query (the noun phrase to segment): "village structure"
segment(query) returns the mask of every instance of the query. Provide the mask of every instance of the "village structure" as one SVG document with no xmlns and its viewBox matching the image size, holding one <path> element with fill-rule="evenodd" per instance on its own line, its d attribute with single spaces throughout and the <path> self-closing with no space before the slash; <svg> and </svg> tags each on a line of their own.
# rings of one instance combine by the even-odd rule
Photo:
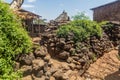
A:
<svg viewBox="0 0 120 80">
<path fill-rule="evenodd" d="M 69 23 L 72 21 L 68 15 L 68 13 L 64 10 L 54 20 L 49 20 L 51 21 L 47 22 L 39 15 L 29 11 L 20 8 L 24 1 L 25 0 L 13 0 L 10 7 L 12 8 L 14 13 L 20 18 L 20 21 L 22 21 L 22 25 L 29 35 L 31 39 L 29 39 L 33 45 L 29 45 L 33 48 L 30 48 L 31 52 L 27 53 L 29 54 L 24 54 L 25 50 L 27 50 L 26 43 L 21 42 L 22 41 L 21 37 L 20 39 L 20 43 L 24 45 L 26 48 L 18 55 L 17 53 L 15 56 L 15 65 L 11 66 L 14 67 L 13 71 L 21 70 L 22 74 L 21 74 L 22 79 L 21 80 L 119 80 L 120 78 L 120 56 L 118 56 L 118 50 L 120 43 L 120 0 L 115 1 L 98 7 L 92 8 L 93 12 L 93 19 L 94 21 L 87 22 L 87 19 L 85 22 L 81 20 L 82 21 L 77 21 L 73 20 L 74 23 Z M 100 25 L 96 22 L 101 22 L 103 21 L 107 21 L 109 22 L 104 25 Z M 18 41 L 13 41 L 19 46 L 21 51 L 21 46 Z M 22 40 L 24 41 L 28 43 L 27 38 L 26 38 Z M 6 50 L 10 47 L 5 46 Z M 14 49 L 14 47 L 11 51 L 12 54 Z M 15 52 L 19 51 L 19 48 L 18 48 Z M 5 59 L 9 59 L 9 58 L 10 53 L 7 58 Z M 15 39 L 12 39 L 8 43 Z M 9 63 L 6 60 L 6 64 Z M 1 69 L 5 69 L 2 66 Z M 116 79 L 113 79 L 114 75 Z M 91 23 L 95 21 L 96 21 L 95 23 Z M 61 36 L 61 34 L 66 37 Z M 14 46 L 13 42 L 11 44 Z M 120 53 L 120 48 L 119 50 L 119 55 Z M 4 63 L 4 59 L 0 59 L 3 60 Z M 20 36 L 16 35 L 15 36 L 19 36 L 17 38 Z M 12 37 L 14 38 L 14 35 Z M 16 44 L 15 47 L 16 49 Z"/>
<path fill-rule="evenodd" d="M 25 28 L 28 32 L 30 36 L 35 37 L 36 36 L 40 36 L 41 33 L 44 33 L 47 28 L 54 30 L 58 28 L 59 25 L 60 27 L 60 25 L 68 23 L 70 21 L 70 17 L 68 16 L 67 12 L 63 11 L 55 20 L 51 20 L 49 23 L 45 23 L 42 18 L 42 16 L 40 16 L 32 12 L 22 9 L 19 9 L 14 12 L 17 14 L 21 19 L 22 17 L 23 25 L 24 27 L 25 25 Z"/>
<path fill-rule="evenodd" d="M 39 34 L 44 32 L 46 27 L 47 26 L 45 22 L 42 21 L 41 16 L 40 16 L 36 14 L 23 9 L 19 9 L 14 12 L 22 19 L 22 23 L 24 27 L 25 25 L 25 28 L 28 32 L 30 36 L 39 36 Z"/>
<path fill-rule="evenodd" d="M 98 21 L 96 22 L 107 21 L 120 21 L 120 0 L 116 0 L 116 1 L 103 5 L 95 8 L 92 8 L 93 12 L 93 20 Z"/>
<path fill-rule="evenodd" d="M 46 27 L 47 28 L 55 29 L 59 26 L 63 24 L 69 23 L 70 19 L 70 18 L 67 13 L 68 12 L 63 11 L 55 20 L 50 20 L 50 22 L 48 23 L 44 23 L 44 20 L 41 24 L 41 22 L 37 23 L 35 23 L 41 20 L 42 22 L 41 16 L 40 16 L 36 14 L 23 9 L 18 9 L 16 12 L 23 20 L 24 25 L 26 26 L 26 30 L 28 31 L 31 36 L 38 36 L 42 33 L 45 32 Z M 104 5 L 93 8 L 90 10 L 93 10 L 93 20 L 98 22 L 105 21 L 109 21 L 117 23 L 116 22 L 118 23 L 119 20 L 120 22 L 120 9 L 119 11 L 120 5 L 120 0 L 119 0 L 112 2 Z"/>
</svg>

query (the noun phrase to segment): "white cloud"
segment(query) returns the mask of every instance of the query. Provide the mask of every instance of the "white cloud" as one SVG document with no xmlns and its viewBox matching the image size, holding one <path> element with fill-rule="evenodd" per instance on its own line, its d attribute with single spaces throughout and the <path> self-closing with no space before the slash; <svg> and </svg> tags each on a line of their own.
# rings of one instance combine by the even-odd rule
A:
<svg viewBox="0 0 120 80">
<path fill-rule="evenodd" d="M 28 0 L 28 2 L 33 3 L 31 2 L 36 2 L 36 0 Z"/>
<path fill-rule="evenodd" d="M 36 6 L 28 4 L 25 4 L 21 6 L 24 8 L 34 8 Z"/>
</svg>

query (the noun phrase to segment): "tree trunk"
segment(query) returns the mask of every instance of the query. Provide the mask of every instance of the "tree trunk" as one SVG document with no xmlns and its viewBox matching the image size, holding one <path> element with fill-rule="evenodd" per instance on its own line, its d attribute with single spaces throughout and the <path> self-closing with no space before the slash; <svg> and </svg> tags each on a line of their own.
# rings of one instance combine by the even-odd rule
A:
<svg viewBox="0 0 120 80">
<path fill-rule="evenodd" d="M 14 9 L 15 10 L 19 9 L 22 5 L 24 1 L 25 0 L 13 0 L 11 4 L 10 3 L 10 8 Z"/>
</svg>

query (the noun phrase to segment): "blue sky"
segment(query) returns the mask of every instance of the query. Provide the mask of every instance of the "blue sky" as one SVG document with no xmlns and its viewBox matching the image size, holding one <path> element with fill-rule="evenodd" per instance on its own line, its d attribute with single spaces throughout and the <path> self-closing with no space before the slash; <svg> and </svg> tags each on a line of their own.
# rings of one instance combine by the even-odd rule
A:
<svg viewBox="0 0 120 80">
<path fill-rule="evenodd" d="M 103 5 L 107 3 L 115 1 L 116 0 L 25 0 L 25 1 L 22 7 L 24 9 L 35 13 L 39 15 L 48 20 L 54 19 L 62 13 L 64 9 L 66 11 L 70 17 L 76 14 L 78 13 L 76 12 L 80 12 L 84 11 L 86 12 L 86 16 L 87 14 L 92 20 L 92 15 L 93 15 L 92 11 L 90 9 L 98 6 Z M 12 0 L 4 0 L 10 3 Z"/>
</svg>

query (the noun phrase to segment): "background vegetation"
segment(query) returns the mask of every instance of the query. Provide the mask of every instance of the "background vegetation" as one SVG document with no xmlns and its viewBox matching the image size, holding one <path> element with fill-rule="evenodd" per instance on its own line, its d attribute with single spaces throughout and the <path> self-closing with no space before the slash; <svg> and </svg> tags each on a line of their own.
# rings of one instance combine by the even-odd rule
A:
<svg viewBox="0 0 120 80">
<path fill-rule="evenodd" d="M 84 41 L 84 40 L 89 38 L 90 36 L 94 36 L 101 37 L 102 35 L 102 30 L 101 25 L 93 21 L 87 20 L 75 20 L 73 21 L 69 23 L 71 24 L 64 25 L 59 28 L 57 32 L 58 37 L 63 37 L 67 39 L 69 34 L 72 34 L 73 36 L 73 40 L 76 42 L 80 41 Z"/>
<path fill-rule="evenodd" d="M 101 24 L 97 23 L 97 22 L 89 20 L 90 19 L 86 16 L 85 15 L 84 13 L 79 13 L 81 14 L 78 14 L 74 16 L 73 17 L 74 20 L 69 23 L 70 24 L 63 25 L 58 29 L 57 33 L 58 37 L 62 37 L 66 38 L 70 35 L 68 34 L 72 34 L 73 35 L 73 39 L 75 42 L 80 41 L 82 41 L 90 37 L 90 36 L 94 36 L 101 37 L 102 35 L 102 31 Z"/>
<path fill-rule="evenodd" d="M 10 10 L 8 5 L 1 2 L 1 0 L 0 1 L 0 80 L 18 80 L 20 78 L 20 74 L 19 71 L 14 71 L 13 67 L 14 65 L 14 59 L 15 55 L 19 54 L 20 53 L 28 53 L 30 50 L 32 45 L 31 40 L 28 36 L 26 32 L 22 27 L 19 19 L 15 16 L 11 10 Z"/>
</svg>

